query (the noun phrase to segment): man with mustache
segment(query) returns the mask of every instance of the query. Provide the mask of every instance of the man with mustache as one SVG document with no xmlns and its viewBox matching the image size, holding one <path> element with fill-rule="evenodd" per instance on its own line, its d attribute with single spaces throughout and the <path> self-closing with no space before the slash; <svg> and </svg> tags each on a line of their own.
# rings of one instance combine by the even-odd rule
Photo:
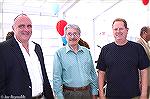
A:
<svg viewBox="0 0 150 99">
<path fill-rule="evenodd" d="M 65 35 L 68 43 L 67 44 L 67 45 L 57 51 L 56 52 L 54 56 L 53 69 L 53 86 L 54 92 L 57 98 L 60 99 L 96 99 L 96 95 L 98 94 L 97 88 L 98 90 L 97 81 L 97 76 L 94 67 L 91 54 L 89 50 L 85 47 L 79 45 L 78 43 L 80 39 L 81 31 L 78 25 L 72 24 L 68 24 L 65 28 Z"/>
</svg>

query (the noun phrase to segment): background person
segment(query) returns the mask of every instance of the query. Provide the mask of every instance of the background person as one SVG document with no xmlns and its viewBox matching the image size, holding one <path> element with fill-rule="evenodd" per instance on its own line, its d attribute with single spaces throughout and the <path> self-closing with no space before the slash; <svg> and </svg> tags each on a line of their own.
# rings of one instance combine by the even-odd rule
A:
<svg viewBox="0 0 150 99">
<path fill-rule="evenodd" d="M 12 31 L 10 32 L 8 32 L 6 36 L 6 40 L 7 40 L 13 37 L 14 36 L 14 32 Z"/>
<path fill-rule="evenodd" d="M 140 37 L 138 41 L 137 42 L 141 44 L 144 48 L 148 56 L 148 57 L 150 61 L 150 48 L 148 42 L 149 40 L 150 42 L 150 27 L 146 26 L 145 26 L 141 28 L 140 33 Z M 149 75 L 147 76 L 149 77 L 148 84 L 148 97 L 149 99 L 150 91 L 150 67 L 148 70 Z"/>
<path fill-rule="evenodd" d="M 83 46 L 89 49 L 90 49 L 89 44 L 87 42 L 80 38 L 79 42 L 77 43 L 81 46 Z"/>
</svg>

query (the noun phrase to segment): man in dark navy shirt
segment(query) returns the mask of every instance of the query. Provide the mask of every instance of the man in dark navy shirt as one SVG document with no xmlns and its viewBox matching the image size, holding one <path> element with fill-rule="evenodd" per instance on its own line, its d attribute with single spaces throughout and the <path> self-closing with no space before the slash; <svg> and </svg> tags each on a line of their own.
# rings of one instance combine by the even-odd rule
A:
<svg viewBox="0 0 150 99">
<path fill-rule="evenodd" d="M 129 99 L 133 98 L 138 97 L 146 99 L 147 94 L 148 78 L 148 71 L 149 61 L 147 56 L 145 52 L 143 47 L 139 44 L 131 41 L 129 41 L 125 38 L 127 38 L 128 30 L 127 23 L 124 19 L 120 18 L 116 18 L 118 19 L 115 19 L 112 25 L 113 34 L 115 39 L 115 41 L 111 43 L 104 46 L 101 51 L 96 68 L 99 69 L 98 75 L 99 79 L 99 91 L 100 99 L 106 99 L 106 96 L 109 99 Z M 106 92 L 105 94 L 103 88 L 105 79 L 107 81 L 107 85 Z M 141 80 L 138 79 L 140 78 Z"/>
</svg>

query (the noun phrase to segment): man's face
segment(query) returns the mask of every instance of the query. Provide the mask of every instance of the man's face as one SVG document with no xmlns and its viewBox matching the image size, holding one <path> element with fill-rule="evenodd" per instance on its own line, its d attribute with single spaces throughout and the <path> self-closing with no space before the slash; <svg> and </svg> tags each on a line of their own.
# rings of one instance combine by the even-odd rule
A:
<svg viewBox="0 0 150 99">
<path fill-rule="evenodd" d="M 13 27 L 14 32 L 14 36 L 15 35 L 17 40 L 22 43 L 28 42 L 32 34 L 32 23 L 30 19 L 26 16 L 22 15 L 24 16 L 20 16 L 15 19 Z"/>
<path fill-rule="evenodd" d="M 67 29 L 66 32 L 66 38 L 68 42 L 68 43 L 70 46 L 74 46 L 78 45 L 78 42 L 80 38 L 80 35 L 76 29 L 70 28 L 71 29 Z"/>
<path fill-rule="evenodd" d="M 150 41 L 150 29 L 149 27 L 148 32 L 146 37 L 147 41 Z"/>
<path fill-rule="evenodd" d="M 128 28 L 125 28 L 124 23 L 121 21 L 117 21 L 113 24 L 112 31 L 113 29 L 113 34 L 116 41 L 123 40 L 125 40 L 127 37 L 128 32 Z"/>
</svg>

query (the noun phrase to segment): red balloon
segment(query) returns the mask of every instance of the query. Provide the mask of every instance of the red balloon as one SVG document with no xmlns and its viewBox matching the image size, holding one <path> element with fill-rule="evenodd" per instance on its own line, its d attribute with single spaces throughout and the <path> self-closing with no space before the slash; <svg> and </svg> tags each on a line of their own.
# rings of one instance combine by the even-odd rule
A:
<svg viewBox="0 0 150 99">
<path fill-rule="evenodd" d="M 146 5 L 149 3 L 149 0 L 142 0 L 143 4 Z"/>
<path fill-rule="evenodd" d="M 56 26 L 56 28 L 59 34 L 62 36 L 64 35 L 64 28 L 67 24 L 68 23 L 64 20 L 60 20 L 60 22 L 59 20 Z"/>
</svg>

